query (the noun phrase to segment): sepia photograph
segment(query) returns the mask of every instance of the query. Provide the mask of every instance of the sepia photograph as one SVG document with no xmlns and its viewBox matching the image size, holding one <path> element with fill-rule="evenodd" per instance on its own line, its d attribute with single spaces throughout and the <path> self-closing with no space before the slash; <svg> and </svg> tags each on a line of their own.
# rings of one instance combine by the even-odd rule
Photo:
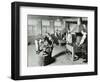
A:
<svg viewBox="0 0 100 82">
<path fill-rule="evenodd" d="M 28 14 L 27 17 L 27 65 L 28 67 L 37 66 L 49 66 L 66 65 L 75 65 L 84 64 L 88 64 L 88 35 L 87 31 L 88 25 L 88 17 L 84 17 L 64 16 L 52 16 L 40 15 L 36 15 Z"/>
</svg>

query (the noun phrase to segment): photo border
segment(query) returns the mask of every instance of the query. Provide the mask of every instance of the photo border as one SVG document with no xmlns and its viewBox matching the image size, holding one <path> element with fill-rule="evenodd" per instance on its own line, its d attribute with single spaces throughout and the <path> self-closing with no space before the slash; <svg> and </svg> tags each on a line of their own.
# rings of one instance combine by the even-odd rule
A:
<svg viewBox="0 0 100 82">
<path fill-rule="evenodd" d="M 98 30 L 97 27 L 98 22 L 97 19 L 97 15 L 98 17 L 97 13 L 98 13 L 97 7 L 93 6 L 85 6 L 69 5 L 53 4 L 43 3 L 39 3 L 23 2 L 12 2 L 11 7 L 11 78 L 15 80 L 19 80 L 32 79 L 50 78 L 66 77 L 81 76 L 96 75 L 97 75 L 97 69 L 98 71 L 97 66 L 98 68 L 97 63 L 97 55 L 98 49 L 97 47 L 98 43 L 97 38 L 98 37 L 97 33 L 98 35 L 97 30 Z M 94 20 L 95 18 L 94 23 L 94 47 L 95 45 L 94 50 L 94 72 L 89 72 L 73 73 L 68 73 L 54 74 L 38 75 L 21 76 L 20 75 L 20 8 L 21 6 L 32 7 L 38 7 L 51 8 L 70 9 L 86 10 L 93 10 L 94 12 L 95 17 Z"/>
</svg>

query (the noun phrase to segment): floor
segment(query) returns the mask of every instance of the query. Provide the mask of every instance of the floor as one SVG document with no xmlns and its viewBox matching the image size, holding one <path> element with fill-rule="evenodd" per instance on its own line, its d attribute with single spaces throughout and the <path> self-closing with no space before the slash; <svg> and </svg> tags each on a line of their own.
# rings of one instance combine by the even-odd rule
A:
<svg viewBox="0 0 100 82">
<path fill-rule="evenodd" d="M 52 53 L 52 57 L 56 59 L 55 60 L 53 63 L 49 64 L 50 66 L 61 65 L 73 65 L 80 64 L 84 64 L 83 61 L 84 60 L 80 58 L 80 59 L 76 61 L 72 61 L 71 59 L 71 55 L 66 54 L 68 53 L 65 54 L 65 47 L 63 46 L 64 47 L 58 46 L 54 46 L 53 52 Z M 39 61 L 38 63 L 39 59 L 39 56 L 36 54 L 35 49 L 35 45 L 29 45 L 28 48 L 28 53 L 27 57 L 28 55 L 27 59 L 27 63 L 28 67 L 31 66 L 39 66 Z"/>
</svg>

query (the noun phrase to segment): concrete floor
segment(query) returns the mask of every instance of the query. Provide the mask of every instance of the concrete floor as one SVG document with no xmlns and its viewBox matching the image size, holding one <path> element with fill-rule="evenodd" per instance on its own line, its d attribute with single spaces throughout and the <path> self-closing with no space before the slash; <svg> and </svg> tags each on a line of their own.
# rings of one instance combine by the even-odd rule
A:
<svg viewBox="0 0 100 82">
<path fill-rule="evenodd" d="M 55 62 L 54 62 L 48 65 L 51 65 L 49 66 L 62 65 L 71 65 L 80 64 L 84 64 L 83 61 L 84 60 L 80 58 L 80 59 L 76 61 L 72 61 L 71 59 L 71 55 L 69 55 L 66 53 L 67 54 L 64 53 L 65 49 L 64 45 L 63 47 L 59 46 L 54 46 L 53 52 L 52 53 L 52 57 L 55 58 Z M 28 53 L 27 58 L 27 65 L 30 66 L 39 66 L 39 61 L 38 63 L 39 59 L 39 58 L 35 51 L 35 45 L 29 45 L 28 47 L 28 51 L 27 55 Z"/>
</svg>

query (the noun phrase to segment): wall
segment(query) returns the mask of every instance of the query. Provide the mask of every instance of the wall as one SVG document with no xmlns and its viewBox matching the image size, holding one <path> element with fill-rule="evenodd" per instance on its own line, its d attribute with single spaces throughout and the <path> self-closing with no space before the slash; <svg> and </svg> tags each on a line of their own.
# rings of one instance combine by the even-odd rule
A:
<svg viewBox="0 0 100 82">
<path fill-rule="evenodd" d="M 11 67 L 11 2 L 15 0 L 1 0 L 0 3 L 0 11 L 1 9 L 0 14 L 0 57 L 1 55 L 0 60 L 0 82 L 12 82 L 14 81 L 10 79 L 10 74 L 11 70 L 10 65 Z M 79 81 L 84 82 L 98 82 L 100 81 L 99 78 L 100 80 L 100 75 L 96 76 L 92 76 L 76 77 L 71 77 L 59 78 L 47 79 L 31 80 L 26 80 L 26 82 L 50 82 L 54 81 L 55 82 L 81 82 Z M 45 3 L 49 3 L 64 4 L 80 5 L 82 5 L 97 6 L 98 6 L 98 9 L 99 11 L 100 9 L 100 0 L 19 0 L 22 1 L 37 2 Z M 98 21 L 100 21 L 100 15 L 98 17 Z M 99 50 L 99 54 L 98 59 L 99 57 L 100 58 L 100 54 L 100 50 Z M 98 42 L 100 42 L 100 37 L 99 37 Z M 97 45 L 99 45 L 99 49 L 100 49 L 100 43 Z M 99 30 L 97 31 L 100 31 L 100 29 L 100 28 L 97 29 Z M 99 24 L 98 28 L 99 27 L 100 27 L 100 24 Z M 98 13 L 99 15 L 100 13 L 100 11 Z M 100 64 L 99 64 L 99 68 L 100 68 Z M 99 36 L 100 35 L 100 32 L 99 32 Z M 99 73 L 100 73 L 100 71 L 99 69 Z M 100 60 L 100 59 L 99 58 L 99 62 Z M 18 81 L 21 82 L 23 81 Z"/>
</svg>

